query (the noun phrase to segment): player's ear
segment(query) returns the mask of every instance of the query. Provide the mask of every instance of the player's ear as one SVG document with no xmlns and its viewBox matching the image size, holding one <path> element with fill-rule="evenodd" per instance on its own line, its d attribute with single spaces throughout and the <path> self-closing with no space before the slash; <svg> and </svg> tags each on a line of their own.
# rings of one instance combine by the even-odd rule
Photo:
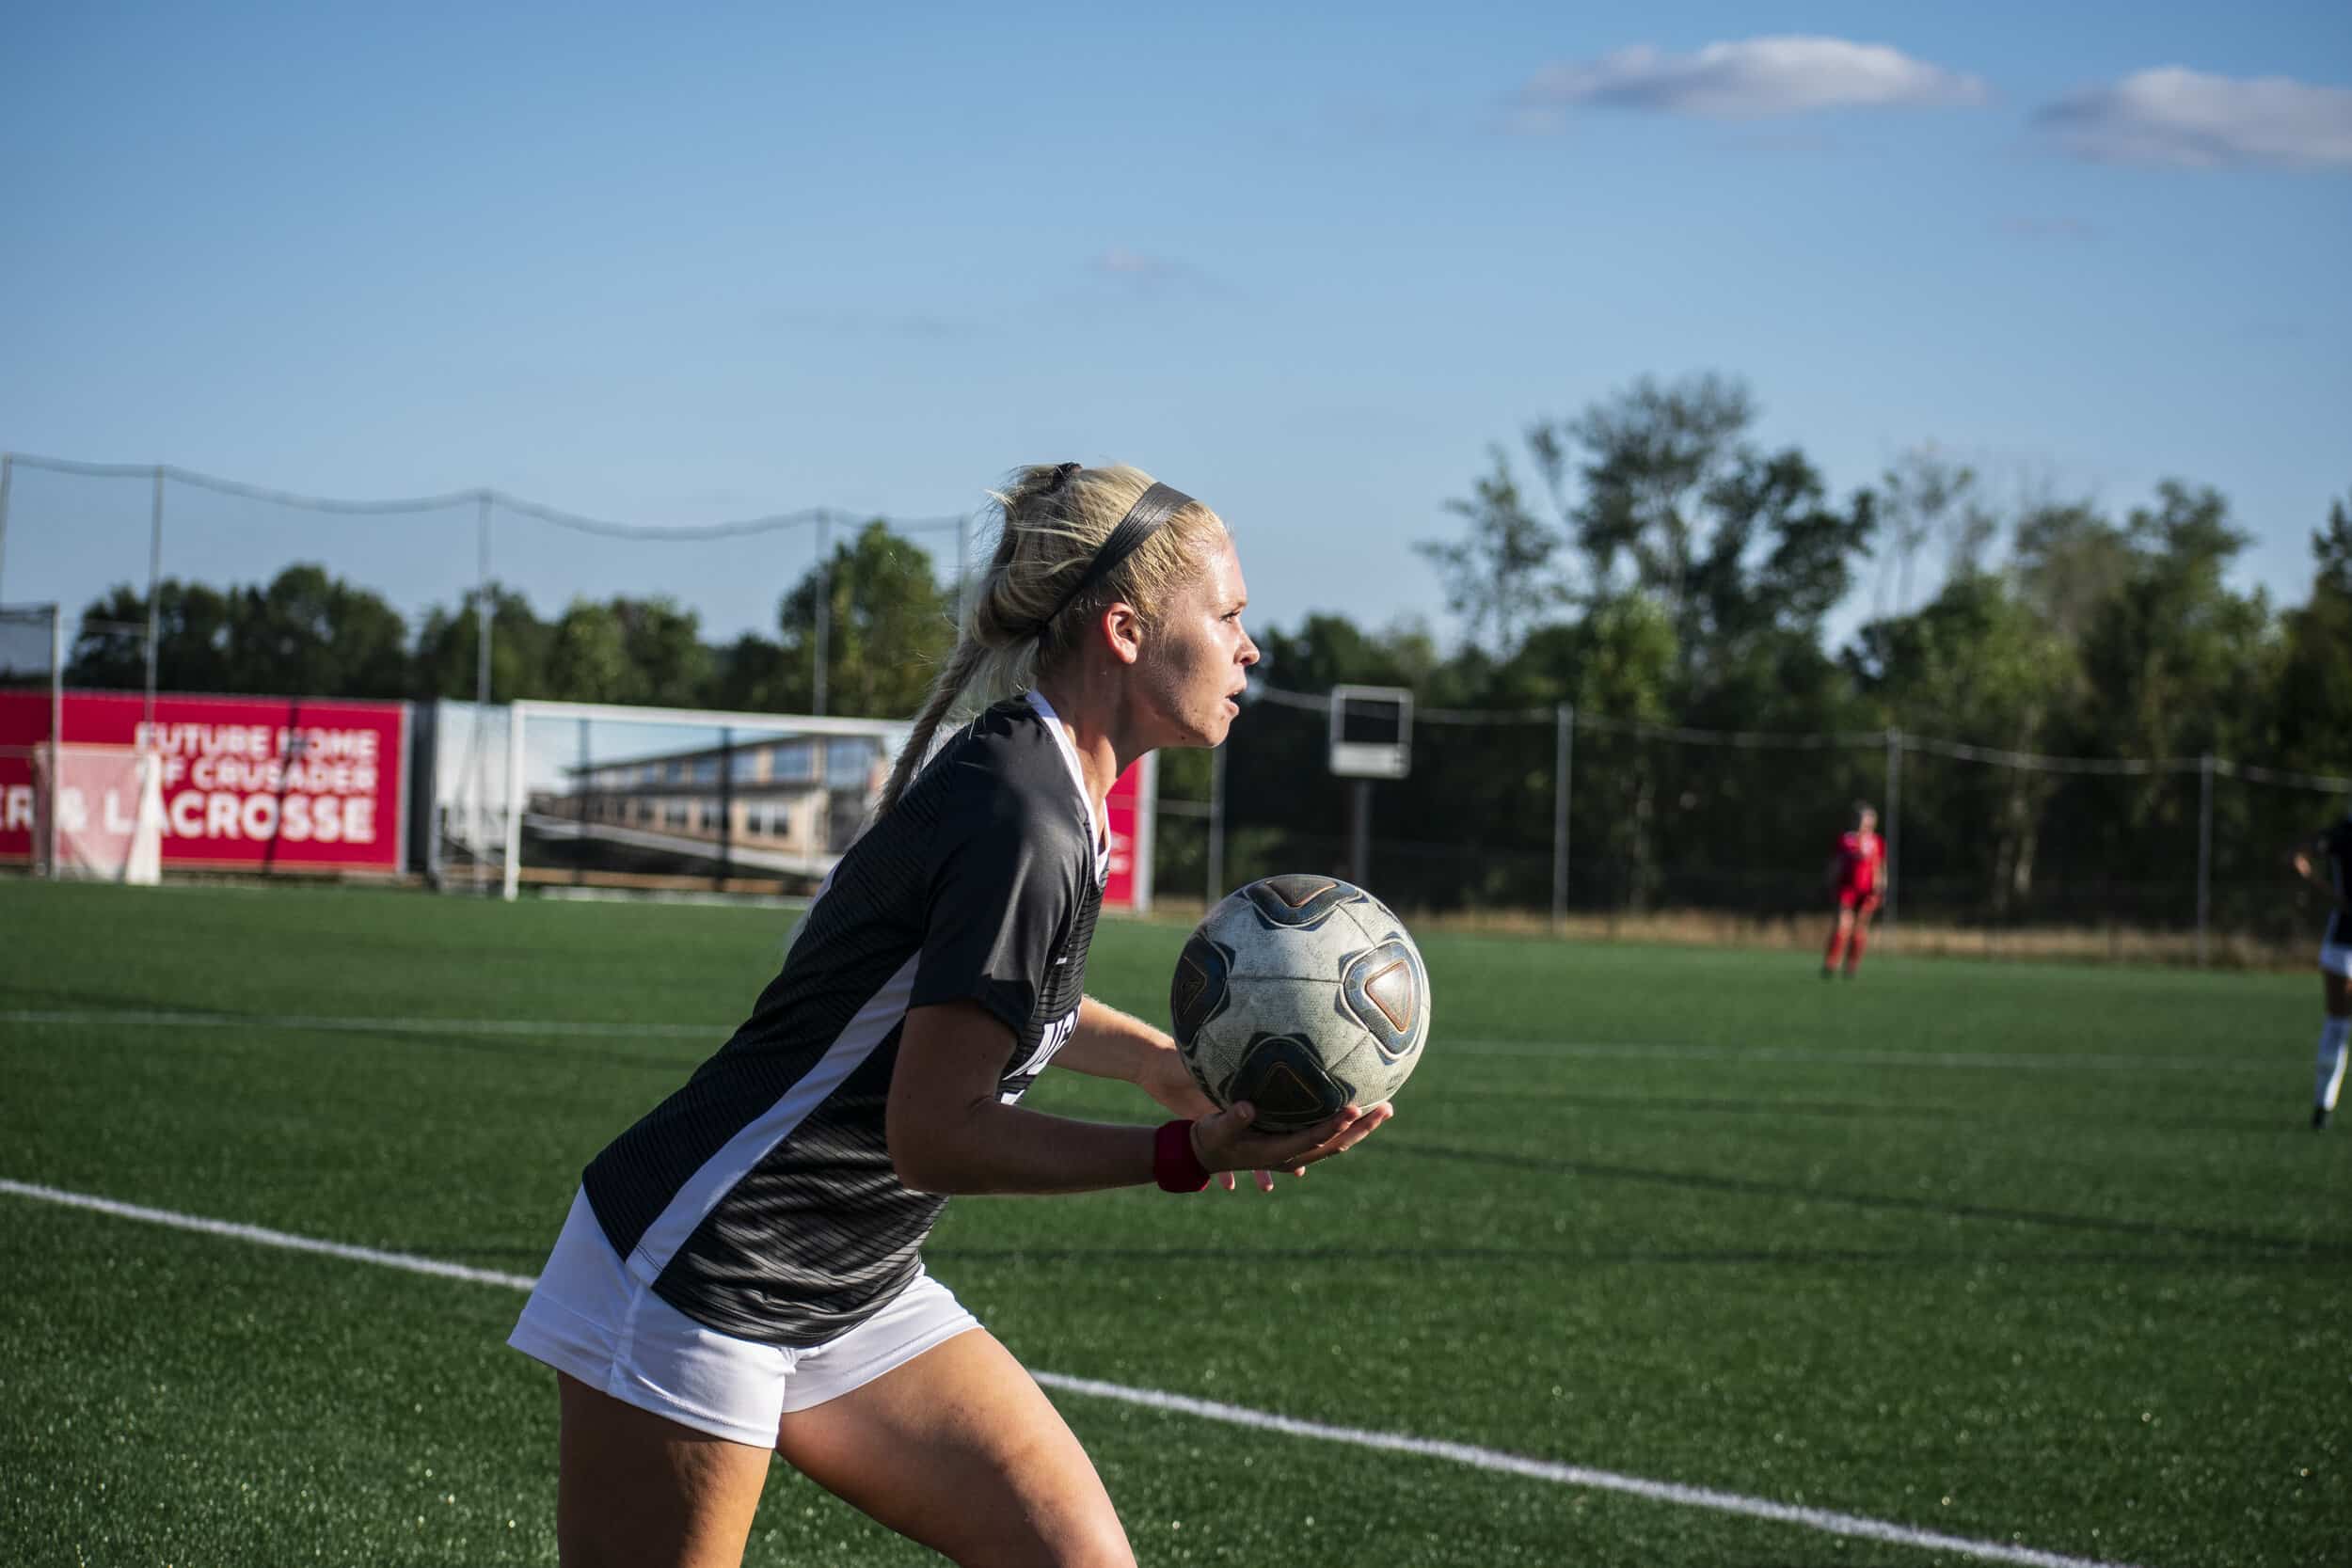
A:
<svg viewBox="0 0 2352 1568">
<path fill-rule="evenodd" d="M 1104 610 L 1101 626 L 1106 645 L 1115 657 L 1124 664 L 1134 665 L 1141 656 L 1145 632 L 1142 617 L 1134 607 L 1122 601 L 1115 601 Z"/>
</svg>

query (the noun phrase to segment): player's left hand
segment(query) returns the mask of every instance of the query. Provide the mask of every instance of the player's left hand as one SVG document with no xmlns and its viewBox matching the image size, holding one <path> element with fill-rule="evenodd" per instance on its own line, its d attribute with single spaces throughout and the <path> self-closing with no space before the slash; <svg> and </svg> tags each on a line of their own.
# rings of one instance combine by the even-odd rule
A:
<svg viewBox="0 0 2352 1568">
<path fill-rule="evenodd" d="M 1175 1115 L 1195 1120 L 1215 1115 L 1221 1109 L 1200 1089 L 1172 1047 L 1154 1054 L 1139 1085 L 1152 1098 Z M 1238 1189 L 1237 1174 L 1232 1170 L 1214 1173 L 1213 1182 L 1230 1192 Z M 1276 1181 L 1272 1170 L 1256 1170 L 1253 1177 L 1260 1191 L 1272 1193 Z"/>
</svg>

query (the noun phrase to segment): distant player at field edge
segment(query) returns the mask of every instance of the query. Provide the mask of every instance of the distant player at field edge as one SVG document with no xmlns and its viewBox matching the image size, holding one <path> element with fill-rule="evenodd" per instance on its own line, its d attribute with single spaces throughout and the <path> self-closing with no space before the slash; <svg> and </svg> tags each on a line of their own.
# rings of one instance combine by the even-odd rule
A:
<svg viewBox="0 0 2352 1568">
<path fill-rule="evenodd" d="M 1843 954 L 1843 972 L 1849 980 L 1853 977 L 1866 946 L 1869 920 L 1880 906 L 1885 869 L 1884 846 L 1877 832 L 1877 814 L 1869 804 L 1857 802 L 1853 808 L 1853 828 L 1841 836 L 1828 873 L 1836 911 L 1824 955 L 1820 976 L 1827 980 L 1837 971 Z"/>
<path fill-rule="evenodd" d="M 2293 853 L 2296 874 L 2329 894 L 2331 905 L 2319 957 L 2325 1016 L 2317 1053 L 2312 1128 L 2324 1130 L 2331 1120 L 2345 1072 L 2347 1035 L 2352 1035 L 2352 812 Z M 2315 862 L 2325 862 L 2326 874 L 2323 878 Z"/>
</svg>

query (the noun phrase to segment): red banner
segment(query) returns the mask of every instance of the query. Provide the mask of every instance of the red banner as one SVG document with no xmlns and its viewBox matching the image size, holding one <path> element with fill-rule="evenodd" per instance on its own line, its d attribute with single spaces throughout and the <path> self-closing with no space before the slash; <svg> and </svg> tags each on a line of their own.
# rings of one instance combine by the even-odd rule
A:
<svg viewBox="0 0 2352 1568">
<path fill-rule="evenodd" d="M 1105 802 L 1106 827 L 1110 843 L 1110 863 L 1104 895 L 1104 908 L 1142 911 L 1150 908 L 1150 862 L 1151 852 L 1148 792 L 1155 772 L 1155 758 L 1148 756 L 1123 772 L 1111 787 Z"/>
<path fill-rule="evenodd" d="M 398 872 L 403 866 L 402 821 L 407 709 L 401 703 L 158 696 L 151 723 L 142 723 L 143 700 L 137 695 L 68 691 L 62 703 L 65 747 L 153 748 L 160 756 L 164 807 L 162 856 L 165 868 L 306 872 Z M 45 692 L 0 692 L 0 863 L 31 860 L 36 805 L 30 752 L 51 739 L 49 697 Z M 133 821 L 139 806 L 135 798 L 86 800 L 69 771 L 56 806 L 64 825 Z"/>
</svg>

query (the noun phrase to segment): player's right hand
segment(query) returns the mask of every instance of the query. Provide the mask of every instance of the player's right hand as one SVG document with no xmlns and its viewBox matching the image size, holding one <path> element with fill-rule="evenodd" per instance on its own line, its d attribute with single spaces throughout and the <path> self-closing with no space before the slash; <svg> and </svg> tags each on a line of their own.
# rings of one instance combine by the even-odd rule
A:
<svg viewBox="0 0 2352 1568">
<path fill-rule="evenodd" d="M 1298 1132 L 1267 1133 L 1251 1131 L 1256 1108 L 1247 1101 L 1238 1101 L 1225 1110 L 1194 1121 L 1191 1134 L 1195 1154 L 1207 1170 L 1285 1170 L 1295 1176 L 1304 1176 L 1306 1166 L 1348 1150 L 1393 1117 L 1392 1107 L 1385 1102 L 1364 1110 L 1351 1105 L 1318 1126 Z"/>
</svg>

